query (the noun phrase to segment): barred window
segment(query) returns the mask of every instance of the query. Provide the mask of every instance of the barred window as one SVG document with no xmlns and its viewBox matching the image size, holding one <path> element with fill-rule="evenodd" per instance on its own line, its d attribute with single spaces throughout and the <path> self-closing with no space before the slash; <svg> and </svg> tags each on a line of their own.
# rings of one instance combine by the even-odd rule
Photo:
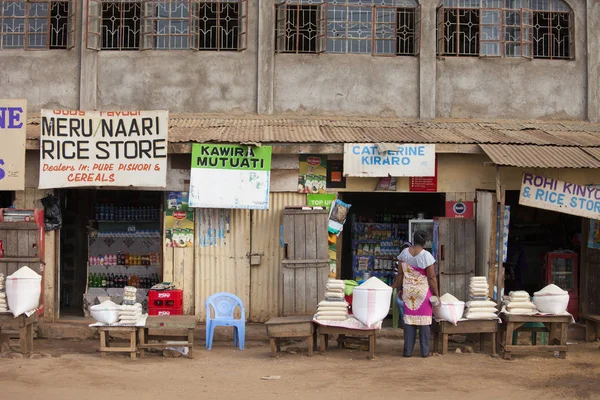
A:
<svg viewBox="0 0 600 400">
<path fill-rule="evenodd" d="M 239 51 L 245 49 L 247 30 L 247 0 L 216 0 L 210 1 L 188 0 L 88 0 L 88 31 L 87 44 L 88 48 L 99 50 L 137 50 L 141 49 L 170 50 L 186 50 Z"/>
<path fill-rule="evenodd" d="M 288 0 L 278 4 L 276 33 L 277 51 L 288 53 L 322 53 L 390 55 L 418 55 L 420 23 L 420 9 L 416 0 Z"/>
<path fill-rule="evenodd" d="M 481 56 L 562 59 L 573 59 L 573 12 L 563 0 L 444 0 L 437 10 L 437 53 L 442 56 Z"/>
<path fill-rule="evenodd" d="M 76 3 L 72 0 L 53 1 L 49 0 L 28 1 L 24 0 L 0 0 L 0 49 L 7 49 L 45 50 L 58 49 L 70 49 L 74 46 L 75 24 L 75 13 Z"/>
</svg>

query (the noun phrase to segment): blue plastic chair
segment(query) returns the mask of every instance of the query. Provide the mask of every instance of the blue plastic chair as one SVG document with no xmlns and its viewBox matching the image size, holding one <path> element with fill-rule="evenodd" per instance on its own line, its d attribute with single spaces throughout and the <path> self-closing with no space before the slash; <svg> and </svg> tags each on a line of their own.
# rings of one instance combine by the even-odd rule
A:
<svg viewBox="0 0 600 400">
<path fill-rule="evenodd" d="M 242 302 L 236 295 L 224 292 L 213 294 L 206 300 L 206 346 L 207 350 L 211 350 L 213 341 L 215 327 L 220 326 L 230 326 L 234 327 L 234 345 L 244 351 L 245 337 L 245 310 Z M 241 319 L 235 319 L 233 313 L 238 306 L 241 312 Z M 214 313 L 214 319 L 211 315 L 211 307 Z"/>
</svg>

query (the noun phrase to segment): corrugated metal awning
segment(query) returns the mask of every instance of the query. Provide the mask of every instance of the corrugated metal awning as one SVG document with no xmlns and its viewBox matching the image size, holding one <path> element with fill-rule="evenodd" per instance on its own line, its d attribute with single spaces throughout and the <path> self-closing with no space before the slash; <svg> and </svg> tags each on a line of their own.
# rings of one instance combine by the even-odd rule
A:
<svg viewBox="0 0 600 400">
<path fill-rule="evenodd" d="M 600 168 L 600 158 L 597 158 L 580 148 L 575 147 L 553 146 L 520 145 L 492 144 L 480 144 L 482 149 L 496 165 L 532 168 Z"/>
</svg>

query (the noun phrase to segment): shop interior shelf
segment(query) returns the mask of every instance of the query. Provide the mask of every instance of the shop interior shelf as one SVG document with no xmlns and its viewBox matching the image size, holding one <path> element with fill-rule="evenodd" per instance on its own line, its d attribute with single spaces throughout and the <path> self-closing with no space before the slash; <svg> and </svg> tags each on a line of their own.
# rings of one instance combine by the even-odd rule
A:
<svg viewBox="0 0 600 400">
<path fill-rule="evenodd" d="M 395 238 L 384 238 L 382 239 L 365 239 L 353 240 L 353 242 L 358 243 L 371 243 L 376 244 L 384 242 L 396 242 L 401 243 L 405 242 L 401 239 Z"/>
<path fill-rule="evenodd" d="M 395 255 L 378 255 L 360 254 L 356 254 L 356 257 L 373 257 L 381 259 L 395 259 L 398 257 Z"/>
<path fill-rule="evenodd" d="M 150 268 L 155 267 L 160 267 L 161 265 L 160 264 L 144 265 L 131 265 L 129 264 L 125 265 L 119 264 L 113 265 L 91 264 L 88 266 L 93 267 L 106 267 L 107 269 L 113 267 L 123 267 L 127 268 L 140 267 Z"/>
<path fill-rule="evenodd" d="M 97 220 L 96 222 L 100 223 L 117 224 L 142 223 L 149 223 L 157 224 L 160 222 L 157 220 Z"/>
</svg>

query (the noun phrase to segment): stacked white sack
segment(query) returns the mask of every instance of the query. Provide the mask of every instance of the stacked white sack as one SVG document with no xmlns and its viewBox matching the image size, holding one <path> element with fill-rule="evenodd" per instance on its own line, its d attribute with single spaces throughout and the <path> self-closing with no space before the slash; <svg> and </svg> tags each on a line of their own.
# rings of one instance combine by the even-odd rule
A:
<svg viewBox="0 0 600 400">
<path fill-rule="evenodd" d="M 498 310 L 495 302 L 491 301 L 488 296 L 489 290 L 489 286 L 486 277 L 472 277 L 470 280 L 470 300 L 466 305 L 465 318 L 472 320 L 482 320 L 497 319 Z"/>
<path fill-rule="evenodd" d="M 5 278 L 4 274 L 0 273 L 0 313 L 9 313 L 5 290 Z"/>
<path fill-rule="evenodd" d="M 132 305 L 121 305 L 118 312 L 119 318 L 119 323 L 126 324 L 135 324 L 141 318 L 142 314 L 142 305 L 139 303 Z"/>
<path fill-rule="evenodd" d="M 471 277 L 470 282 L 470 286 L 469 297 L 471 301 L 477 301 L 482 300 L 480 301 L 488 300 L 489 286 L 486 277 Z"/>
<path fill-rule="evenodd" d="M 513 291 L 509 293 L 509 299 L 505 302 L 507 313 L 511 314 L 520 315 L 533 315 L 538 312 L 535 305 L 531 302 L 531 298 L 529 294 L 525 291 Z"/>
<path fill-rule="evenodd" d="M 348 318 L 348 304 L 345 300 L 344 295 L 345 286 L 344 281 L 341 280 L 329 279 L 326 286 L 325 299 L 318 304 L 317 315 L 316 320 L 326 320 L 343 321 Z"/>
<path fill-rule="evenodd" d="M 123 304 L 126 305 L 132 305 L 136 304 L 137 300 L 137 290 L 135 287 L 131 286 L 126 286 L 124 289 L 123 300 Z"/>
</svg>

